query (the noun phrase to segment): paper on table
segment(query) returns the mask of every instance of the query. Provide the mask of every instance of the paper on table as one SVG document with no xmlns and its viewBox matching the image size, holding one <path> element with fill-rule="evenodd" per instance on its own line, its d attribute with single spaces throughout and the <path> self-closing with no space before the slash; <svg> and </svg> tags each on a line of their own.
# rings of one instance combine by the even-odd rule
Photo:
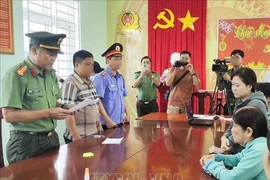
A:
<svg viewBox="0 0 270 180">
<path fill-rule="evenodd" d="M 195 118 L 209 120 L 214 120 L 214 117 L 216 116 L 204 115 L 198 114 L 194 114 L 193 117 Z M 233 118 L 229 118 L 219 117 L 220 121 L 221 120 L 231 121 L 232 119 Z"/>
<path fill-rule="evenodd" d="M 108 138 L 101 143 L 103 144 L 120 144 L 123 139 L 123 137 L 121 138 Z"/>
<path fill-rule="evenodd" d="M 197 117 L 198 119 L 207 120 L 214 120 L 214 116 L 204 115 L 205 116 L 201 116 Z"/>
<path fill-rule="evenodd" d="M 199 114 L 193 114 L 193 117 L 197 118 L 206 116 L 207 115 Z"/>
<path fill-rule="evenodd" d="M 92 99 L 86 99 L 78 104 L 77 104 L 68 110 L 71 112 L 77 111 L 78 110 L 84 107 L 92 104 L 96 104 L 98 102 L 99 98 L 98 98 L 94 100 Z"/>
</svg>

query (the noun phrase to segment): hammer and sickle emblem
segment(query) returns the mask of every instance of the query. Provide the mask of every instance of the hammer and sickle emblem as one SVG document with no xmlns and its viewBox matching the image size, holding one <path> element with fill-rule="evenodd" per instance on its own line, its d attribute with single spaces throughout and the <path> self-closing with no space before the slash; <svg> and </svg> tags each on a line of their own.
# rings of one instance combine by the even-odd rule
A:
<svg viewBox="0 0 270 180">
<path fill-rule="evenodd" d="M 168 19 L 165 15 L 166 12 L 164 11 L 160 12 L 157 17 L 157 19 L 161 20 L 161 19 L 165 22 L 168 24 L 162 24 L 156 23 L 153 28 L 156 29 L 158 27 L 162 29 L 167 29 L 171 27 L 172 29 L 174 26 L 174 15 L 172 11 L 168 9 L 165 8 L 165 10 L 169 13 L 170 17 L 170 19 Z"/>
</svg>

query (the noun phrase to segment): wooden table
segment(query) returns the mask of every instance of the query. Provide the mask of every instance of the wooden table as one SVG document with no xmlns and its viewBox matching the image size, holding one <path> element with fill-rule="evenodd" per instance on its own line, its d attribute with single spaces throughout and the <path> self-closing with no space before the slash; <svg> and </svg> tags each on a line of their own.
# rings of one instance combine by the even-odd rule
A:
<svg viewBox="0 0 270 180">
<path fill-rule="evenodd" d="M 8 166 L 0 169 L 0 179 L 9 180 L 30 180 L 34 179 L 43 180 L 52 180 L 56 179 L 73 180 L 77 180 L 84 179 L 85 168 L 89 168 L 90 172 L 90 179 L 96 178 L 103 179 L 117 179 L 116 176 L 124 177 L 129 173 L 129 179 L 136 179 L 137 177 L 149 179 L 153 176 L 161 176 L 163 180 L 166 174 L 167 177 L 174 177 L 178 176 L 182 179 L 211 179 L 211 177 L 202 172 L 199 160 L 201 156 L 208 153 L 208 148 L 218 140 L 221 133 L 216 131 L 214 127 L 190 126 L 184 119 L 177 121 L 168 121 L 165 126 L 162 125 L 157 128 L 157 123 L 153 120 L 152 125 L 144 126 L 139 125 L 133 120 L 130 125 L 125 125 L 115 129 L 110 129 L 105 132 L 105 137 L 124 137 L 123 143 L 116 145 L 105 145 L 101 144 L 104 139 L 86 137 L 80 140 L 45 153 Z M 95 157 L 85 158 L 82 157 L 84 152 L 92 152 Z M 178 119 L 184 117 L 179 115 L 178 117 L 172 117 Z"/>
<path fill-rule="evenodd" d="M 153 178 L 160 179 L 175 179 L 184 180 L 215 179 L 202 172 L 202 168 L 200 164 L 199 165 L 199 160 L 203 154 L 207 154 L 208 147 L 204 146 L 203 139 L 204 132 L 208 130 L 192 129 L 189 133 L 187 129 L 183 129 L 182 132 L 172 130 L 166 135 L 145 148 L 108 173 L 126 179 L 149 179 Z M 105 179 L 106 175 L 104 175 L 98 178 L 101 179 Z M 190 133 L 189 138 L 185 135 Z"/>
<path fill-rule="evenodd" d="M 156 125 L 156 127 L 168 127 L 168 123 L 178 122 L 179 123 L 174 123 L 175 126 L 179 127 L 187 125 L 188 120 L 186 114 L 168 114 L 164 112 L 158 112 L 156 113 L 152 113 L 136 118 L 138 127 L 139 126 L 143 126 L 143 127 L 151 125 L 150 126 Z M 224 132 L 228 127 L 230 123 L 229 121 L 223 120 L 217 119 L 219 120 L 215 120 L 214 123 L 213 127 L 215 132 Z M 229 118 L 232 116 L 222 116 L 221 117 Z"/>
<path fill-rule="evenodd" d="M 158 112 L 156 113 L 152 113 L 136 118 L 136 120 L 150 121 L 154 120 L 155 121 L 179 121 L 179 122 L 183 121 L 187 121 L 187 115 L 185 114 L 168 114 L 164 112 Z"/>
<path fill-rule="evenodd" d="M 146 115 L 136 118 L 136 120 L 149 121 L 169 121 L 186 122 L 187 120 L 187 115 L 185 114 L 180 114 L 172 113 L 174 114 L 169 114 L 165 112 L 156 112 L 154 113 L 150 113 Z M 217 120 L 217 122 L 227 122 L 225 123 L 229 124 L 229 121 L 221 120 Z M 230 118 L 231 116 L 218 115 L 221 117 Z"/>
</svg>

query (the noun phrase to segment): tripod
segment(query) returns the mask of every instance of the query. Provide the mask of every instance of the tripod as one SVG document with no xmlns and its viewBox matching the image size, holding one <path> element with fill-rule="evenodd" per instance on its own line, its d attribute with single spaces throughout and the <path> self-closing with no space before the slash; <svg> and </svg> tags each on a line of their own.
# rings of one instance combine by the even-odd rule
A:
<svg viewBox="0 0 270 180">
<path fill-rule="evenodd" d="M 211 101 L 209 110 L 208 114 L 213 114 L 215 111 L 217 116 L 221 114 L 221 109 L 223 108 L 224 110 L 224 106 L 222 104 L 223 95 L 225 94 L 225 99 L 228 111 L 230 115 L 232 114 L 230 106 L 229 102 L 228 104 L 228 99 L 227 95 L 225 82 L 222 76 L 223 74 L 222 72 L 218 72 L 218 75 L 216 83 L 214 90 L 213 96 L 213 100 Z M 223 92 L 221 97 L 218 96 L 218 92 L 220 88 L 221 88 Z M 215 108 L 213 109 L 216 101 L 217 103 L 215 104 L 217 104 Z"/>
</svg>

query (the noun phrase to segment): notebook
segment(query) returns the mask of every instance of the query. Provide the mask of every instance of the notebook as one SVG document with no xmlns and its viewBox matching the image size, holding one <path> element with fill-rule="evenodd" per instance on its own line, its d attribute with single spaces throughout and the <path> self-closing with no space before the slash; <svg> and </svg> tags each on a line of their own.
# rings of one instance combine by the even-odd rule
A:
<svg viewBox="0 0 270 180">
<path fill-rule="evenodd" d="M 192 114 L 192 110 L 191 103 L 186 103 L 186 107 L 188 119 L 189 124 L 192 125 L 196 125 L 211 126 L 214 124 L 214 120 L 212 116 L 209 116 L 209 118 L 206 116 L 202 117 L 204 118 L 198 117 L 194 117 L 193 112 Z"/>
</svg>

